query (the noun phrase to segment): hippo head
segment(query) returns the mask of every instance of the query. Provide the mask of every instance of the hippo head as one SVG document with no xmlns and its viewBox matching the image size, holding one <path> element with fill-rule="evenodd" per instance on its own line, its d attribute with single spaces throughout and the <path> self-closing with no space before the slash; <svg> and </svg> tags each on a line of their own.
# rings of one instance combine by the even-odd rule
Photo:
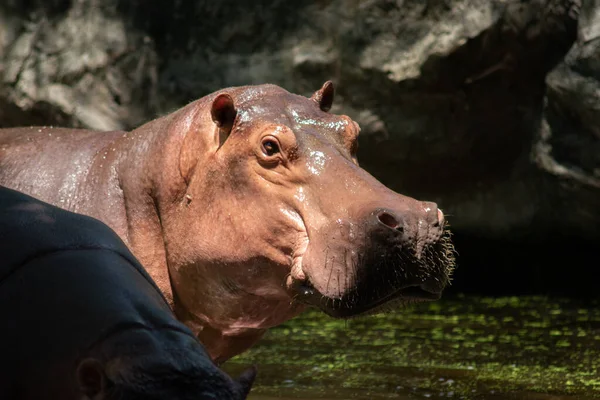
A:
<svg viewBox="0 0 600 400">
<path fill-rule="evenodd" d="M 129 329 L 101 343 L 98 351 L 83 358 L 78 362 L 75 377 L 81 400 L 210 400 L 214 399 L 233 400 L 243 400 L 247 398 L 256 376 L 256 367 L 250 367 L 235 380 L 215 365 L 202 347 L 193 336 L 177 332 L 162 331 L 158 334 L 153 335 L 144 330 Z M 168 346 L 172 342 L 177 342 L 178 346 Z"/>
<path fill-rule="evenodd" d="M 344 318 L 378 310 L 382 305 L 437 299 L 449 281 L 454 265 L 453 250 L 442 211 L 432 202 L 419 201 L 392 191 L 360 167 L 357 160 L 359 126 L 348 117 L 329 113 L 334 94 L 333 83 L 327 82 L 311 98 L 289 93 L 273 84 L 225 89 L 205 98 L 183 110 L 175 127 L 186 132 L 180 158 L 180 169 L 186 188 L 178 210 L 180 223 L 173 231 L 187 232 L 175 251 L 175 233 L 169 237 L 168 252 L 179 256 L 169 264 L 175 289 L 180 299 L 200 298 L 211 291 L 218 300 L 211 303 L 224 316 L 227 309 L 244 310 L 244 315 L 229 321 L 232 325 L 264 327 L 282 322 L 280 304 L 307 304 L 315 306 L 332 316 Z M 217 284 L 207 283 L 205 276 L 216 277 Z M 190 300 L 186 307 L 193 311 L 195 306 Z M 196 132 L 211 132 L 207 136 Z"/>
<path fill-rule="evenodd" d="M 77 371 L 77 378 L 82 400 L 211 400 L 215 399 L 232 400 L 244 400 L 250 391 L 255 375 L 255 369 L 250 369 L 246 371 L 235 381 L 218 374 L 201 376 L 191 371 L 190 375 L 186 375 L 179 372 L 171 374 L 167 371 L 158 369 L 154 372 L 146 370 L 131 370 L 126 373 L 122 371 L 115 371 L 115 366 L 106 367 L 95 359 L 85 359 L 79 365 Z"/>
</svg>

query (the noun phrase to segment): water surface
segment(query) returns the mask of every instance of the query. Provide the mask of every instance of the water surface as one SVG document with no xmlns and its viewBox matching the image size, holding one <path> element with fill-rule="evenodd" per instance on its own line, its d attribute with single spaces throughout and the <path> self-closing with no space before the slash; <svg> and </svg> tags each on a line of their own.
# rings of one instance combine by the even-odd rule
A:
<svg viewBox="0 0 600 400">
<path fill-rule="evenodd" d="M 534 297 L 487 298 L 458 296 L 453 299 L 415 305 L 386 314 L 359 318 L 347 321 L 335 320 L 313 309 L 285 324 L 269 331 L 254 348 L 226 363 L 225 369 L 235 375 L 251 363 L 259 366 L 259 374 L 250 400 L 321 399 L 525 399 L 549 400 L 568 399 L 600 399 L 600 304 Z"/>
</svg>

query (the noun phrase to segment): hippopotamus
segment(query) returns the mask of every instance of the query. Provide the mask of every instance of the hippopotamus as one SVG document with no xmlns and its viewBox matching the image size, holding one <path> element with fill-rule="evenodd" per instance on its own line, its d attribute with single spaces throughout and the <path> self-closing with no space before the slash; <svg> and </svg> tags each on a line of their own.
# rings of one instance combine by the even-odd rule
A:
<svg viewBox="0 0 600 400">
<path fill-rule="evenodd" d="M 235 381 L 217 367 L 192 331 L 175 318 L 169 305 L 154 282 L 116 234 L 100 221 L 60 209 L 13 190 L 0 187 L 0 315 L 3 321 L 0 336 L 0 398 L 27 400 L 55 399 L 68 400 L 113 400 L 157 399 L 172 400 L 245 399 L 254 378 L 255 370 L 250 368 Z"/>
<path fill-rule="evenodd" d="M 113 229 L 129 247 L 164 294 L 178 318 L 196 333 L 214 359 L 220 363 L 252 346 L 266 330 L 291 318 L 308 306 L 317 307 L 333 317 L 347 318 L 375 311 L 392 304 L 438 299 L 450 280 L 454 264 L 453 249 L 443 213 L 434 202 L 421 201 L 392 191 L 359 166 L 357 155 L 359 127 L 350 117 L 329 113 L 334 97 L 334 86 L 329 80 L 310 97 L 293 94 L 273 84 L 226 88 L 218 91 L 130 131 L 103 132 L 47 127 L 31 127 L 0 130 L 0 183 L 65 209 L 100 219 Z"/>
</svg>

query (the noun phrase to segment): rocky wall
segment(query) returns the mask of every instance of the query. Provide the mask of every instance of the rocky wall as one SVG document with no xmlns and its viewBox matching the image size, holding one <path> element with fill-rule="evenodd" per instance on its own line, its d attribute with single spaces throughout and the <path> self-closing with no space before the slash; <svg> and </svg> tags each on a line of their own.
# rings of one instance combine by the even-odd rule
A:
<svg viewBox="0 0 600 400">
<path fill-rule="evenodd" d="M 222 87 L 270 82 L 307 96 L 329 78 L 336 83 L 337 95 L 333 112 L 348 114 L 362 125 L 359 158 L 364 167 L 395 190 L 420 198 L 437 201 L 447 214 L 456 235 L 461 262 L 456 281 L 459 289 L 484 288 L 489 285 L 526 291 L 552 283 L 558 287 L 578 285 L 582 275 L 594 269 L 586 258 L 600 255 L 600 143 L 600 1 L 554 0 L 352 0 L 306 1 L 261 0 L 250 2 L 230 0 L 213 1 L 71 0 L 34 1 L 4 0 L 0 7 L 0 125 L 61 125 L 105 129 L 123 129 L 132 127 Z M 572 282 L 562 274 L 568 265 Z"/>
</svg>

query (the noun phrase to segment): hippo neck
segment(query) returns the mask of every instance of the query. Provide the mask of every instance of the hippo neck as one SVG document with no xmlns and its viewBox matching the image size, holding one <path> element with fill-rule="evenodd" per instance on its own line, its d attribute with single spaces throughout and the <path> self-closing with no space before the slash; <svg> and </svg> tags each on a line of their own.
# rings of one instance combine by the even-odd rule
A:
<svg viewBox="0 0 600 400">
<path fill-rule="evenodd" d="M 176 289 L 174 293 L 174 311 L 178 319 L 191 329 L 205 346 L 212 359 L 218 364 L 226 361 L 230 358 L 248 349 L 261 338 L 267 329 L 280 324 L 302 312 L 306 306 L 296 302 L 291 304 L 289 302 L 264 300 L 257 304 L 254 308 L 262 311 L 263 315 L 258 315 L 249 319 L 245 316 L 255 314 L 251 309 L 245 309 L 240 316 L 239 312 L 232 313 L 227 309 L 218 306 L 224 300 L 213 294 L 205 287 L 201 292 L 207 297 L 200 301 L 194 302 L 194 310 L 189 309 L 185 306 L 183 301 L 179 298 Z M 247 305 L 255 304 L 258 300 L 253 296 L 247 297 L 240 293 L 237 302 L 243 308 Z"/>
<path fill-rule="evenodd" d="M 126 240 L 129 247 L 155 282 L 171 306 L 173 306 L 172 290 L 168 270 L 163 225 L 163 216 L 164 208 L 162 204 L 175 202 L 180 193 L 176 188 L 184 183 L 178 172 L 177 161 L 180 148 L 177 138 L 173 138 L 166 133 L 173 116 L 169 115 L 150 122 L 129 133 L 122 140 L 125 156 L 121 161 L 118 168 L 127 220 Z"/>
<path fill-rule="evenodd" d="M 186 136 L 201 138 L 192 135 L 211 134 L 207 131 L 215 128 L 211 120 L 206 127 L 202 112 L 202 100 L 192 103 L 176 112 L 151 121 L 128 133 L 119 140 L 125 148 L 124 156 L 119 165 L 119 174 L 127 217 L 127 243 L 150 275 L 155 281 L 169 302 L 173 306 L 172 288 L 169 273 L 163 219 L 177 204 L 181 204 L 185 199 L 187 184 L 181 173 L 180 160 L 184 147 Z M 194 154 L 202 158 L 201 151 L 194 146 Z"/>
</svg>

